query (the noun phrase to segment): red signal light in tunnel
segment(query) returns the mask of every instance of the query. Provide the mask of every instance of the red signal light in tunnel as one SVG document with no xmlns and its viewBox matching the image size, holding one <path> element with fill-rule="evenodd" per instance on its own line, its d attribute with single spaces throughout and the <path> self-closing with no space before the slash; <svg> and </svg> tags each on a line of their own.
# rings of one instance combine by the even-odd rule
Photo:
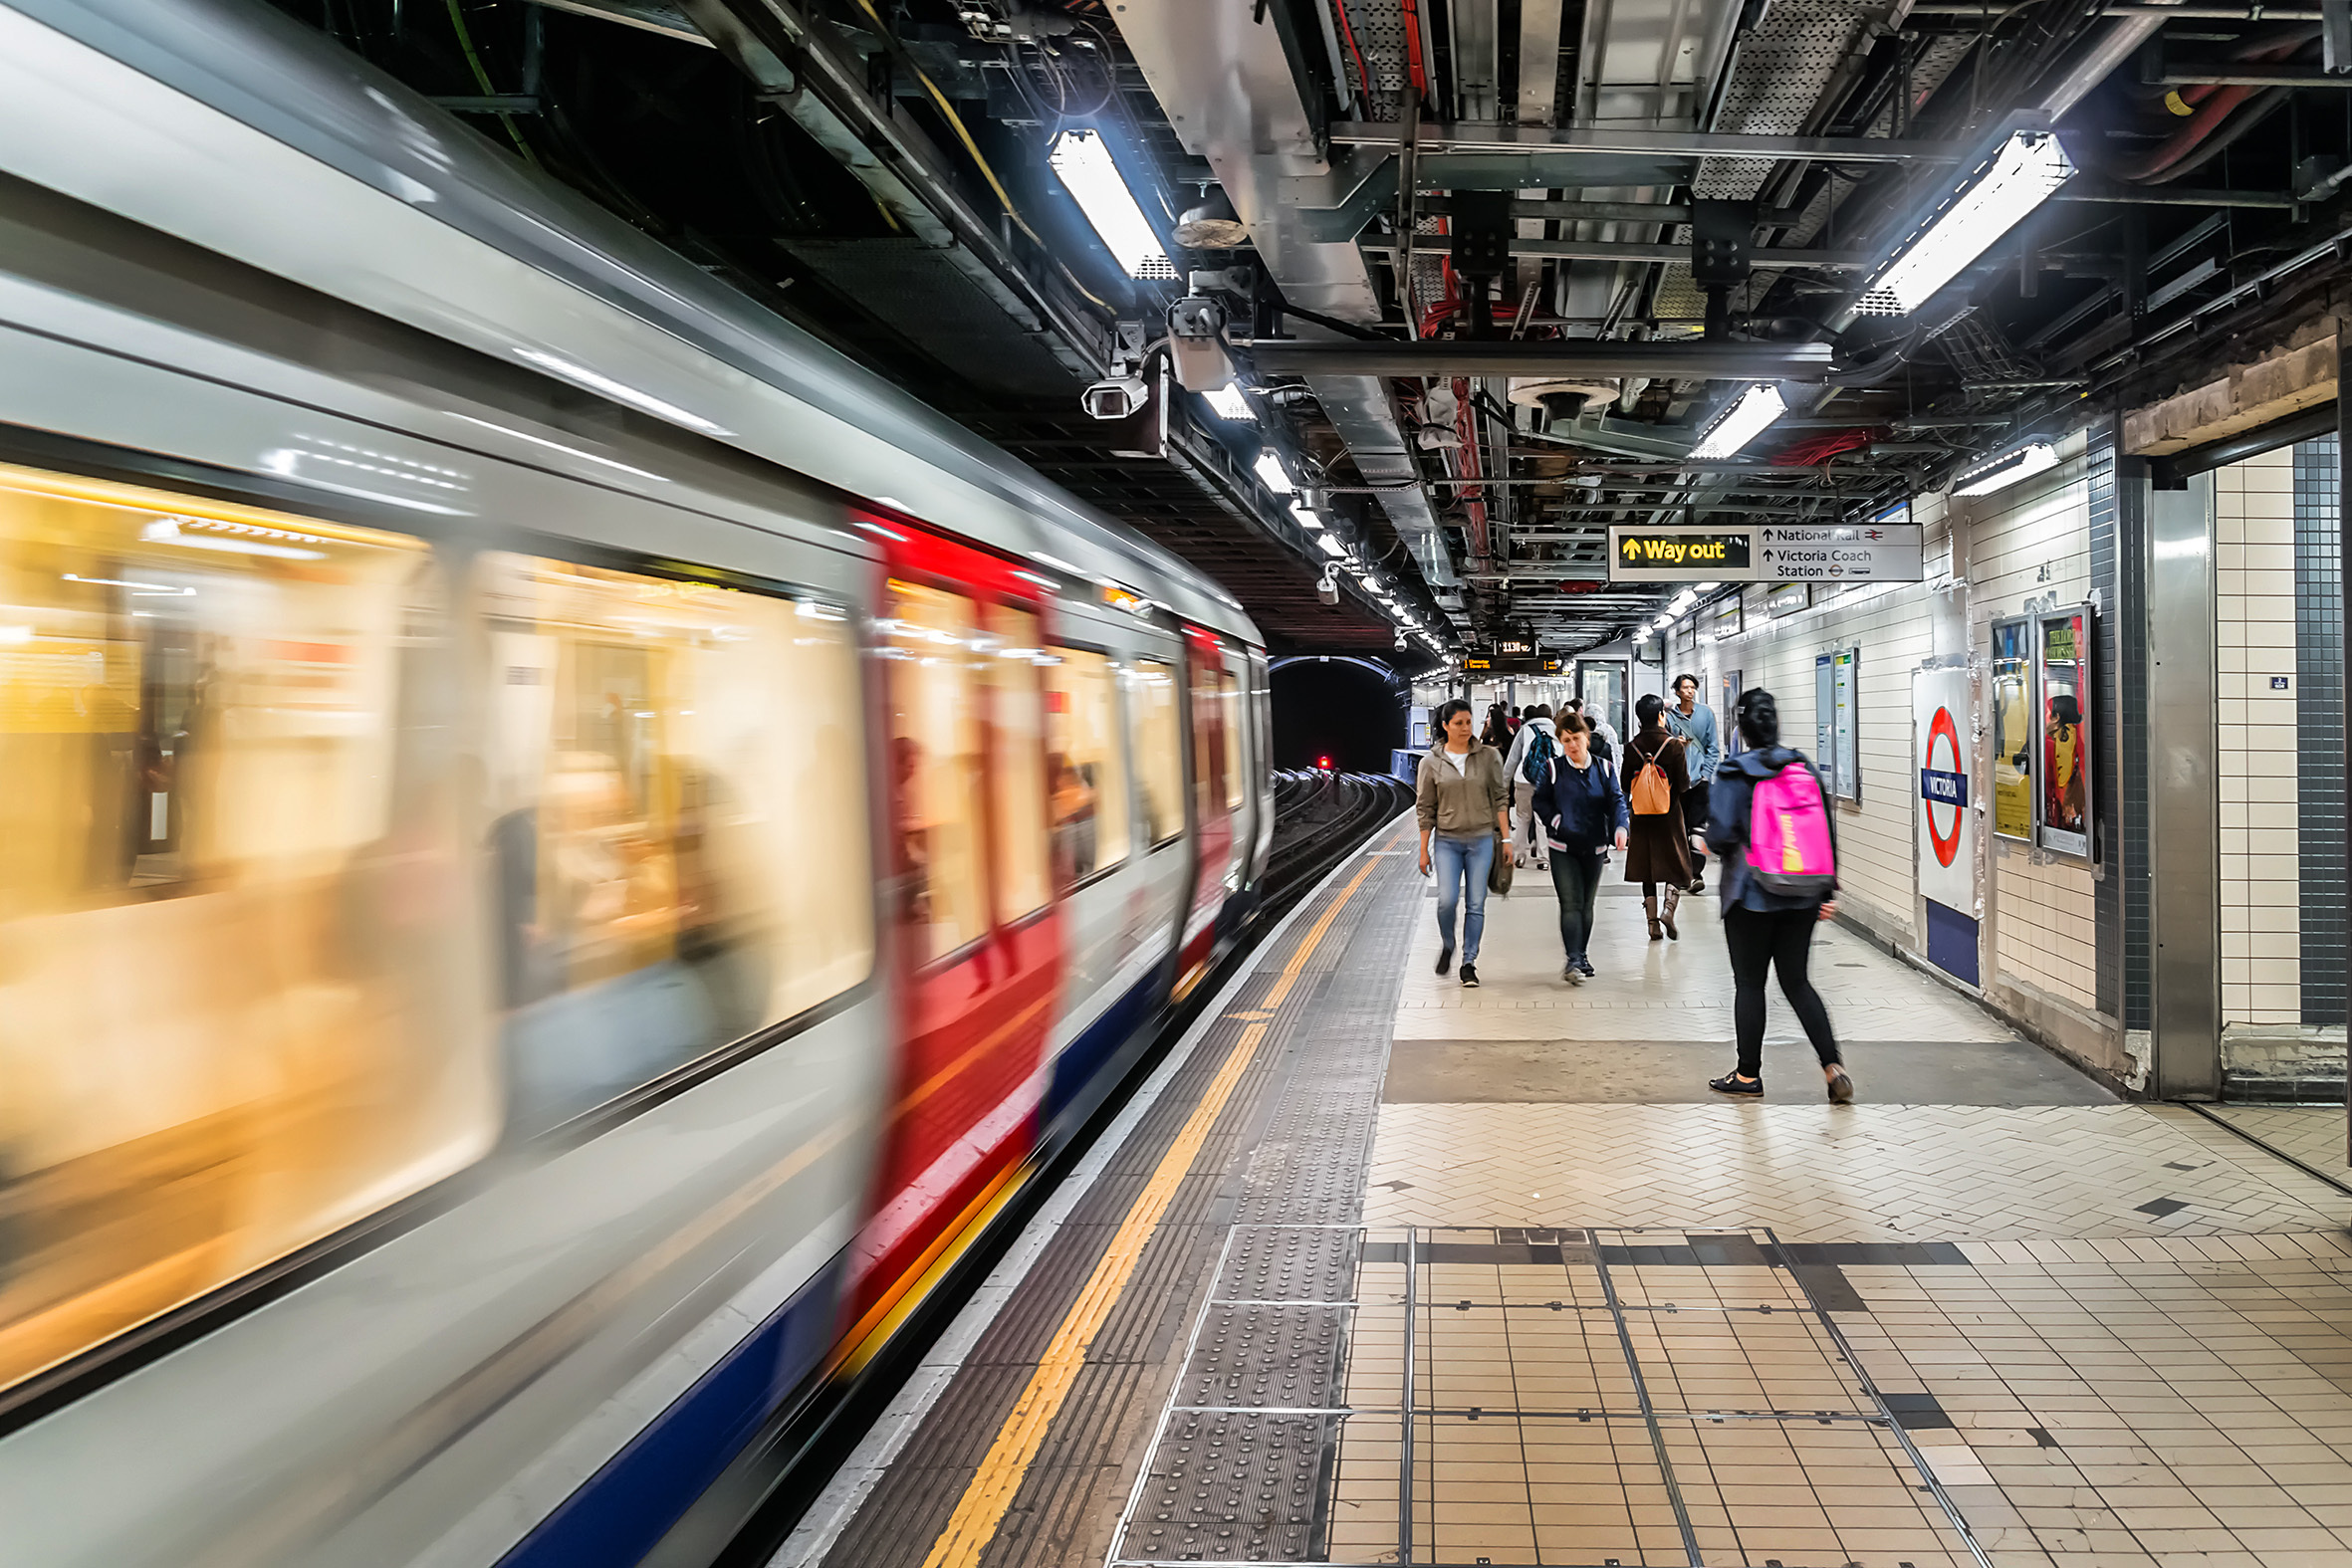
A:
<svg viewBox="0 0 2352 1568">
<path fill-rule="evenodd" d="M 1332 759 L 1328 756 L 1322 756 L 1317 759 L 1317 768 L 1322 771 L 1332 771 Z"/>
</svg>

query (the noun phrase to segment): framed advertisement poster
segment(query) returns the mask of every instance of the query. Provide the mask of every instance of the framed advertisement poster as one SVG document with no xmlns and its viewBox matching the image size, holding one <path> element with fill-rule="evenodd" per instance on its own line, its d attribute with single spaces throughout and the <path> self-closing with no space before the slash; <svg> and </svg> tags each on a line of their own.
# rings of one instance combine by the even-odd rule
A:
<svg viewBox="0 0 2352 1568">
<path fill-rule="evenodd" d="M 1859 646 L 1816 655 L 1815 677 L 1816 732 L 1813 762 L 1835 798 L 1858 802 L 1862 791 L 1858 756 L 1858 680 Z"/>
<path fill-rule="evenodd" d="M 2040 775 L 2036 789 L 2039 843 L 2047 849 L 2088 859 L 2092 857 L 2093 690 L 2092 641 L 2093 613 L 2087 604 L 2037 616 L 2035 623 Z"/>
<path fill-rule="evenodd" d="M 1992 784 L 1992 829 L 1997 836 L 2030 842 L 2035 831 L 2034 765 L 2035 735 L 2032 688 L 2033 649 L 2029 622 L 2020 619 L 1996 622 L 1992 627 L 1989 709 L 1993 748 Z"/>
</svg>

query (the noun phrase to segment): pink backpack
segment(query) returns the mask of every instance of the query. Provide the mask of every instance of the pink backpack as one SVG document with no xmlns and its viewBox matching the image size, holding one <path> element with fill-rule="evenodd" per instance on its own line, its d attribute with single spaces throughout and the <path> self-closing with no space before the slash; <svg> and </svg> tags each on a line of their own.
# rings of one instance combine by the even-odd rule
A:
<svg viewBox="0 0 2352 1568">
<path fill-rule="evenodd" d="M 1776 775 L 1757 781 L 1753 788 L 1747 850 L 1748 867 L 1760 887 L 1772 895 L 1816 901 L 1827 899 L 1836 887 L 1836 871 L 1826 806 L 1816 775 L 1801 759 L 1782 768 Z"/>
</svg>

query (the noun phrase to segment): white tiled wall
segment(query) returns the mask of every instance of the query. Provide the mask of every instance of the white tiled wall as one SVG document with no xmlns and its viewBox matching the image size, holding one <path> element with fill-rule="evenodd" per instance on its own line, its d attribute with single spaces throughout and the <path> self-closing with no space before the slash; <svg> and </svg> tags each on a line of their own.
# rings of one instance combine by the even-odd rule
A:
<svg viewBox="0 0 2352 1568">
<path fill-rule="evenodd" d="M 2216 480 L 2221 913 L 2224 1020 L 2233 1024 L 2297 1024 L 2301 1015 L 2298 913 L 2294 529 L 2291 449 L 2282 449 L 2220 469 Z"/>
<path fill-rule="evenodd" d="M 2082 601 L 2090 594 L 2089 502 L 2084 439 L 2078 434 L 2061 444 L 2059 467 L 1990 496 L 1951 502 L 1968 553 L 1972 651 L 1981 657 L 1990 646 L 1990 623 L 2022 613 L 2029 603 L 2062 605 Z M 2072 861 L 2033 865 L 2025 846 L 1989 839 L 1994 894 L 1995 960 L 1998 971 L 2090 1011 L 2097 1008 L 2094 871 Z M 1989 777 L 1988 764 L 1980 757 L 1981 776 Z"/>
</svg>

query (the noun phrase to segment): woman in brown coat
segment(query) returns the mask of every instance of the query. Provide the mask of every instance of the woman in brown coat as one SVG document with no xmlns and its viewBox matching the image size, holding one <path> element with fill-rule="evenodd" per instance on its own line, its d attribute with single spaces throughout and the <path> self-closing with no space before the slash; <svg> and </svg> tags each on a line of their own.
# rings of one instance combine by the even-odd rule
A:
<svg viewBox="0 0 2352 1568">
<path fill-rule="evenodd" d="M 1664 702 L 1658 695 L 1646 693 L 1635 705 L 1640 731 L 1625 745 L 1621 779 L 1630 802 L 1639 774 L 1654 761 L 1668 783 L 1667 806 L 1664 812 L 1644 814 L 1634 805 L 1626 857 L 1625 880 L 1642 883 L 1650 940 L 1679 937 L 1674 918 L 1680 895 L 1693 879 L 1682 801 L 1689 784 L 1684 742 L 1667 731 L 1663 722 Z M 1663 907 L 1659 898 L 1659 883 L 1666 884 Z"/>
</svg>

